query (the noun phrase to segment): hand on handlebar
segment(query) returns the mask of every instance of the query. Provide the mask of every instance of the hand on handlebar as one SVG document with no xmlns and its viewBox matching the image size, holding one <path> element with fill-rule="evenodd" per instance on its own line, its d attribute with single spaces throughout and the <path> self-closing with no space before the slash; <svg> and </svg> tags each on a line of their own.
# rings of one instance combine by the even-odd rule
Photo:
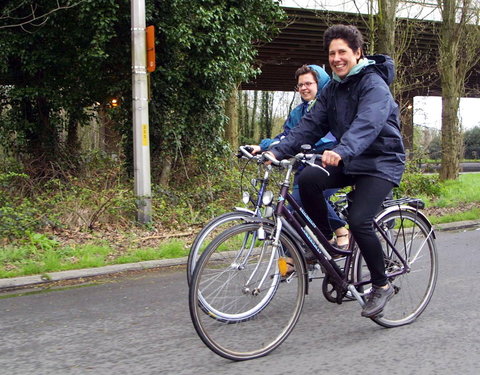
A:
<svg viewBox="0 0 480 375">
<path fill-rule="evenodd" d="M 322 165 L 324 168 L 328 166 L 338 166 L 342 158 L 339 154 L 333 151 L 329 150 L 325 150 L 322 155 Z"/>
<path fill-rule="evenodd" d="M 270 151 L 267 151 L 262 154 L 262 155 L 265 161 L 264 163 L 265 165 L 269 165 L 273 163 L 272 162 L 276 165 L 280 164 L 279 163 L 279 161 L 277 160 L 275 155 Z"/>
<path fill-rule="evenodd" d="M 252 155 L 255 155 L 261 152 L 262 151 L 259 145 L 248 145 L 252 150 L 250 151 Z"/>
</svg>

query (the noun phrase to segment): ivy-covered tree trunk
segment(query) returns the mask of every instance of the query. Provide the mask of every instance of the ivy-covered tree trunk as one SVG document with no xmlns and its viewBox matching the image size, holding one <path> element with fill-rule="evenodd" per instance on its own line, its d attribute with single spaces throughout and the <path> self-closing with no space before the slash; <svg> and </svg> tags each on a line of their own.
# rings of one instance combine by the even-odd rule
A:
<svg viewBox="0 0 480 375">
<path fill-rule="evenodd" d="M 237 97 L 238 93 L 235 87 L 231 92 L 230 96 L 226 103 L 225 109 L 225 113 L 228 118 L 225 128 L 225 139 L 231 146 L 234 151 L 239 147 L 239 133 L 238 120 Z"/>
</svg>

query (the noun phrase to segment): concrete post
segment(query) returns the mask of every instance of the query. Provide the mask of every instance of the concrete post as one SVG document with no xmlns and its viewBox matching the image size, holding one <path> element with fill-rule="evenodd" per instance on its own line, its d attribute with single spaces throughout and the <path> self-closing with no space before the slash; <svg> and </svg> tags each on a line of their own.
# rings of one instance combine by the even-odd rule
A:
<svg viewBox="0 0 480 375">
<path fill-rule="evenodd" d="M 134 164 L 135 194 L 137 198 L 137 218 L 139 222 L 144 223 L 151 222 L 152 216 L 150 162 L 149 131 L 148 96 L 148 80 L 146 68 L 146 31 L 145 8 L 145 0 L 132 0 L 131 5 L 131 25 L 132 47 L 132 90 L 133 122 Z"/>
</svg>

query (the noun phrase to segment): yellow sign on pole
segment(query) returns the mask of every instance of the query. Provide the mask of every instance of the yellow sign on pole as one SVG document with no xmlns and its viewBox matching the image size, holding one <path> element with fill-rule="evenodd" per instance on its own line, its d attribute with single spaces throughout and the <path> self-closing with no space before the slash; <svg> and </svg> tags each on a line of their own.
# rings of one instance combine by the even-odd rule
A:
<svg viewBox="0 0 480 375">
<path fill-rule="evenodd" d="M 142 145 L 145 146 L 149 146 L 149 133 L 148 124 L 142 124 Z"/>
</svg>

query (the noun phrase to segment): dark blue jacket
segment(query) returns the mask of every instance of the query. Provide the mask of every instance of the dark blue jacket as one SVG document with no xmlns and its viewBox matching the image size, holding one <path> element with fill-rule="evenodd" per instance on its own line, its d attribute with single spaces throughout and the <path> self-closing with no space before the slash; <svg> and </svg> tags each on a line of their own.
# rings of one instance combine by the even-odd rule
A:
<svg viewBox="0 0 480 375">
<path fill-rule="evenodd" d="M 282 142 L 271 149 L 275 156 L 280 159 L 300 151 L 300 146 L 304 144 L 312 144 L 330 131 L 340 142 L 332 149 L 343 158 L 344 173 L 354 175 L 370 175 L 385 179 L 399 185 L 405 164 L 405 154 L 400 129 L 398 113 L 398 106 L 390 93 L 388 85 L 394 80 L 394 68 L 392 59 L 386 55 L 368 56 L 370 63 L 354 75 L 348 76 L 339 82 L 332 80 L 320 94 L 317 105 L 301 119 L 299 123 Z"/>
</svg>

